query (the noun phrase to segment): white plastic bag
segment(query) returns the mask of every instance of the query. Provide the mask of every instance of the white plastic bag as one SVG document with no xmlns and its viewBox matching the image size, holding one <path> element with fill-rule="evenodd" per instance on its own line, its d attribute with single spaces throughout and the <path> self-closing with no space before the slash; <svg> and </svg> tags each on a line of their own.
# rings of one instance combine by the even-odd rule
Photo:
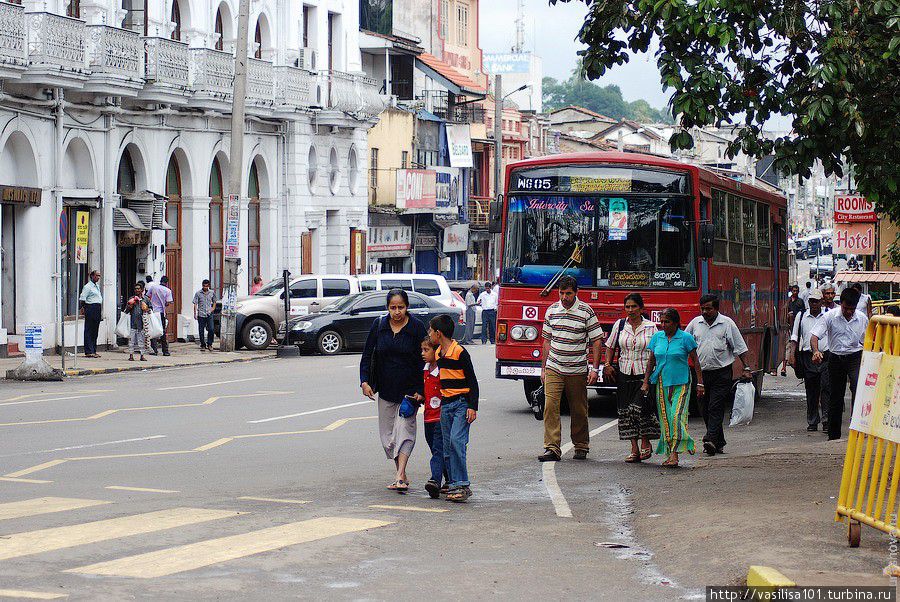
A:
<svg viewBox="0 0 900 602">
<path fill-rule="evenodd" d="M 752 420 L 754 408 L 755 390 L 753 383 L 749 382 L 738 382 L 736 385 L 735 396 L 731 420 L 729 426 L 733 427 L 735 426 L 749 424 Z"/>
<path fill-rule="evenodd" d="M 118 336 L 123 338 L 127 338 L 130 336 L 131 324 L 131 315 L 123 312 L 117 324 L 115 331 Z"/>
<path fill-rule="evenodd" d="M 159 312 L 153 312 L 149 314 L 149 335 L 150 339 L 154 339 L 162 337 L 164 333 Z"/>
</svg>

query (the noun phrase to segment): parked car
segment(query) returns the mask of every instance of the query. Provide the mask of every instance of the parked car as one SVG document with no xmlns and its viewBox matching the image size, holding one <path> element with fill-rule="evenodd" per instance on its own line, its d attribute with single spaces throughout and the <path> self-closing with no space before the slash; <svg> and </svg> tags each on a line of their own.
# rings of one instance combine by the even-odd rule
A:
<svg viewBox="0 0 900 602">
<path fill-rule="evenodd" d="M 373 321 L 386 314 L 384 291 L 361 293 L 350 295 L 326 307 L 319 313 L 290 318 L 287 323 L 289 344 L 297 345 L 303 351 L 316 352 L 326 355 L 333 355 L 345 350 L 361 350 L 364 346 Z M 434 316 L 441 315 L 449 315 L 456 324 L 454 336 L 458 338 L 463 334 L 462 310 L 454 307 L 447 307 L 433 298 L 414 292 L 408 293 L 410 301 L 409 313 L 427 325 Z M 282 324 L 280 334 L 284 333 Z"/>
<path fill-rule="evenodd" d="M 237 346 L 243 346 L 255 350 L 267 348 L 271 344 L 278 325 L 285 321 L 283 279 L 277 279 L 268 283 L 254 295 L 239 298 L 236 307 L 236 318 Z M 355 276 L 341 275 L 306 275 L 293 278 L 290 284 L 290 317 L 299 317 L 314 313 L 347 295 L 359 292 L 359 282 Z"/>
<path fill-rule="evenodd" d="M 446 280 L 443 276 L 431 274 L 390 274 L 370 274 L 358 276 L 360 292 L 373 291 L 386 291 L 397 288 L 410 292 L 416 292 L 435 299 L 447 307 L 457 307 L 458 305 Z M 460 307 L 465 310 L 464 304 Z"/>
</svg>

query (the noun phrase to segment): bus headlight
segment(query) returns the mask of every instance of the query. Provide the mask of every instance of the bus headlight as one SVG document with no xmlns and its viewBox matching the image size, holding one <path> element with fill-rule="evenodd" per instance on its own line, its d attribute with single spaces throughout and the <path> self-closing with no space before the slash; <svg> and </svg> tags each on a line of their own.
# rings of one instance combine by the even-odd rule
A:
<svg viewBox="0 0 900 602">
<path fill-rule="evenodd" d="M 510 332 L 510 336 L 513 340 L 520 341 L 533 341 L 537 339 L 538 335 L 538 331 L 536 327 L 532 326 L 528 326 L 516 325 L 511 328 Z"/>
</svg>

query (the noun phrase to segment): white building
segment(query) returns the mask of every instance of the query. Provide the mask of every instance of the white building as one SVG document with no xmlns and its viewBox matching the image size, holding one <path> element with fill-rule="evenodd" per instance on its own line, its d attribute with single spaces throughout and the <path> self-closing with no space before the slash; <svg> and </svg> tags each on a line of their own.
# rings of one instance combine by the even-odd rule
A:
<svg viewBox="0 0 900 602">
<path fill-rule="evenodd" d="M 117 308 L 136 280 L 167 274 L 176 299 L 170 321 L 170 336 L 183 339 L 196 333 L 190 299 L 205 277 L 220 285 L 223 259 L 223 197 L 228 195 L 231 104 L 238 0 L 0 0 L 0 248 L 3 252 L 0 291 L 0 354 L 21 343 L 27 323 L 43 324 L 45 348 L 60 344 L 59 318 L 66 315 L 66 344 L 73 342 L 77 294 L 91 269 L 101 270 L 104 299 L 100 344 L 113 343 Z M 286 268 L 294 272 L 347 272 L 365 267 L 354 243 L 367 227 L 366 132 L 386 104 L 374 82 L 361 74 L 357 0 L 252 0 L 250 17 L 246 123 L 242 166 L 239 294 L 246 292 L 253 275 L 269 280 Z M 75 263 L 75 222 L 78 211 L 90 213 L 87 264 Z M 68 248 L 59 251 L 61 212 L 69 223 Z"/>
</svg>

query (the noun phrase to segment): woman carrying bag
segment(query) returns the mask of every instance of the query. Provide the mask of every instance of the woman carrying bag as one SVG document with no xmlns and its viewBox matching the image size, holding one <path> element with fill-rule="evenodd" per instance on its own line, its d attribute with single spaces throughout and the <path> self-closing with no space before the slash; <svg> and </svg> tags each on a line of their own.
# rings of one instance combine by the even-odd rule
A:
<svg viewBox="0 0 900 602">
<path fill-rule="evenodd" d="M 421 355 L 421 344 L 427 335 L 426 327 L 415 317 L 408 314 L 409 302 L 407 292 L 395 288 L 387 294 L 386 303 L 389 315 L 376 319 L 369 333 L 360 363 L 360 377 L 362 394 L 377 401 L 380 440 L 388 459 L 393 460 L 396 470 L 395 481 L 387 488 L 404 494 L 409 488 L 406 467 L 416 439 L 416 410 L 405 417 L 400 411 L 405 399 L 424 392 L 423 368 L 424 364 Z M 406 401 L 407 407 L 412 402 Z"/>
<path fill-rule="evenodd" d="M 643 316 L 644 301 L 639 293 L 631 293 L 624 298 L 626 317 L 615 322 L 606 343 L 607 351 L 605 355 L 604 374 L 607 379 L 616 382 L 619 438 L 631 441 L 631 452 L 624 460 L 628 463 L 636 463 L 649 459 L 652 453 L 651 439 L 660 439 L 660 428 L 652 394 L 644 395 L 641 389 L 650 356 L 649 342 L 658 329 L 654 323 Z M 617 366 L 612 365 L 617 358 Z"/>
</svg>

